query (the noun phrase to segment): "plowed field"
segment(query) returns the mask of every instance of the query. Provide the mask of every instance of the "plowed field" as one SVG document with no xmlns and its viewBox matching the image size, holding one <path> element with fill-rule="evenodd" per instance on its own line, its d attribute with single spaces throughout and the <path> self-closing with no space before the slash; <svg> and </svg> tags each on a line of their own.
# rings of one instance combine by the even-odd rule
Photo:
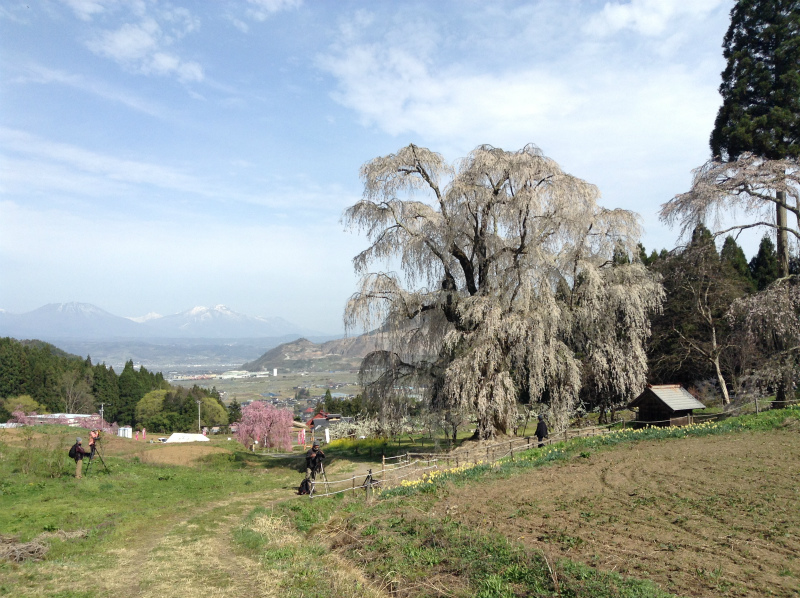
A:
<svg viewBox="0 0 800 598">
<path fill-rule="evenodd" d="M 468 525 L 493 530 L 553 556 L 561 555 L 603 569 L 652 580 L 666 590 L 685 596 L 800 596 L 800 430 L 796 426 L 768 433 L 747 433 L 638 443 L 577 458 L 572 463 L 532 471 L 490 484 L 481 483 L 452 489 L 435 508 Z"/>
</svg>

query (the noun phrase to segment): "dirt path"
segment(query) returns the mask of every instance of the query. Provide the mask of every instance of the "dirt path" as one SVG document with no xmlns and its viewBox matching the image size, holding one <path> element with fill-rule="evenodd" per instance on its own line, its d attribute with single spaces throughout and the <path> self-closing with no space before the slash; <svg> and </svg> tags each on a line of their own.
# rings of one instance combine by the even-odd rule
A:
<svg viewBox="0 0 800 598">
<path fill-rule="evenodd" d="M 466 524 L 498 532 L 554 556 L 561 555 L 604 569 L 653 580 L 667 590 L 685 596 L 798 596 L 800 587 L 800 432 L 793 430 L 641 443 L 575 460 L 568 465 L 545 468 L 491 485 L 483 484 L 454 489 L 440 507 Z"/>
</svg>

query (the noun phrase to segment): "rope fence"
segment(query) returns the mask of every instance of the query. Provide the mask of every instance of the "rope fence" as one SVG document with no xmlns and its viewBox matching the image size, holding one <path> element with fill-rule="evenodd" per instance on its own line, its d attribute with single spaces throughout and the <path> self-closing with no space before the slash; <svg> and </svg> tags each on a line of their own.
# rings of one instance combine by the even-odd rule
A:
<svg viewBox="0 0 800 598">
<path fill-rule="evenodd" d="M 426 453 L 410 452 L 393 456 L 384 456 L 363 480 L 361 474 L 340 480 L 329 480 L 324 476 L 315 480 L 314 489 L 308 498 L 324 497 L 364 489 L 368 494 L 375 487 L 390 487 L 409 477 L 443 466 L 448 469 L 478 462 L 491 463 L 510 457 L 513 461 L 515 453 L 572 439 L 601 435 L 631 427 L 639 427 L 664 425 L 681 426 L 725 419 L 740 412 L 746 408 L 752 408 L 753 403 L 745 403 L 722 412 L 712 414 L 690 415 L 658 421 L 623 420 L 607 424 L 560 430 L 540 442 L 533 436 L 514 438 L 483 446 L 449 452 Z M 759 401 L 755 398 L 756 413 L 760 412 Z M 797 401 L 785 401 L 786 405 L 799 403 Z"/>
</svg>

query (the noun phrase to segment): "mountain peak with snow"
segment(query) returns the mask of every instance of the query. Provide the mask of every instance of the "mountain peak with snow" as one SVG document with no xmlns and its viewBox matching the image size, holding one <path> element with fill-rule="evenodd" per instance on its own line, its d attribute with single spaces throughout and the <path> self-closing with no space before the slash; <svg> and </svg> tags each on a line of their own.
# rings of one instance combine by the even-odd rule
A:
<svg viewBox="0 0 800 598">
<path fill-rule="evenodd" d="M 3 311 L 0 320 L 0 336 L 11 336 L 17 338 L 38 338 L 42 340 L 73 339 L 116 339 L 120 338 L 139 339 L 156 338 L 235 339 L 277 337 L 291 334 L 321 336 L 320 332 L 307 329 L 278 317 L 267 318 L 250 316 L 236 312 L 221 303 L 213 307 L 197 306 L 183 312 L 165 316 L 152 312 L 144 316 L 132 317 L 116 316 L 92 304 L 75 302 L 49 304 L 24 314 L 13 314 Z"/>
<path fill-rule="evenodd" d="M 164 316 L 155 312 L 150 312 L 143 316 L 131 317 L 126 318 L 130 320 L 139 323 L 141 323 L 161 318 Z"/>
</svg>

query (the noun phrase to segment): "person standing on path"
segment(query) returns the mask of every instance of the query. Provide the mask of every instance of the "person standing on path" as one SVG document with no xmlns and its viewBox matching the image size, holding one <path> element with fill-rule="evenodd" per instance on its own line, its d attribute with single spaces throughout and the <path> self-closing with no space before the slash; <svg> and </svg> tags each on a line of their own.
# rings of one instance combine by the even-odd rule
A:
<svg viewBox="0 0 800 598">
<path fill-rule="evenodd" d="M 549 436 L 549 434 L 547 426 L 542 415 L 538 415 L 538 420 L 537 427 L 535 433 L 539 443 L 538 446 L 540 448 L 544 446 L 543 440 Z"/>
<path fill-rule="evenodd" d="M 82 447 L 82 440 L 79 436 L 76 440 L 75 449 L 76 472 L 75 476 L 78 480 L 82 478 L 82 461 L 84 456 L 88 454 Z"/>
</svg>

